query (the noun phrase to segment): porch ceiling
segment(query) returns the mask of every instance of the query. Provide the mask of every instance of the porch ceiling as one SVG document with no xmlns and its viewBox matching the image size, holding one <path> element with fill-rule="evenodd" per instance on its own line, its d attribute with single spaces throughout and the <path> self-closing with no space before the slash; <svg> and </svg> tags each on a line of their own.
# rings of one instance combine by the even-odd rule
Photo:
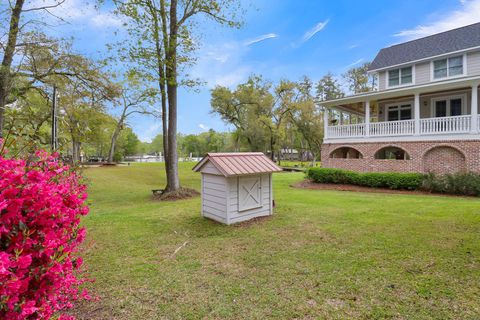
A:
<svg viewBox="0 0 480 320">
<path fill-rule="evenodd" d="M 359 105 L 363 113 L 363 104 L 367 101 L 375 101 L 410 96 L 417 93 L 424 94 L 433 93 L 437 91 L 456 90 L 480 84 L 480 76 L 476 76 L 474 77 L 469 77 L 452 80 L 440 81 L 423 85 L 405 87 L 401 88 L 379 91 L 365 93 L 333 100 L 321 102 L 321 106 L 329 108 L 334 107 L 338 109 L 342 108 L 350 112 L 359 112 Z"/>
</svg>

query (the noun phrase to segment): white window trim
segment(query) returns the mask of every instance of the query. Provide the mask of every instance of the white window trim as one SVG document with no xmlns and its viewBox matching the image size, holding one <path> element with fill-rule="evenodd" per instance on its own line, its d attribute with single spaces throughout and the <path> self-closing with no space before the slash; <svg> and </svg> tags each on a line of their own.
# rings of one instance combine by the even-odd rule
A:
<svg viewBox="0 0 480 320">
<path fill-rule="evenodd" d="M 448 79 L 452 79 L 459 78 L 467 76 L 468 72 L 467 71 L 467 54 L 465 53 L 461 55 L 456 54 L 447 56 L 437 59 L 431 60 L 430 63 L 430 82 L 443 81 Z M 449 70 L 448 59 L 454 57 L 459 57 L 457 56 L 462 56 L 463 69 L 463 73 L 459 75 L 451 76 L 448 75 Z M 445 60 L 446 59 L 447 61 L 447 75 L 446 77 L 438 78 L 434 78 L 434 62 L 437 61 L 441 60 Z"/>
<path fill-rule="evenodd" d="M 384 109 L 385 107 L 384 115 L 385 113 L 385 121 L 389 121 L 389 107 L 396 106 L 400 108 L 403 105 L 410 105 L 411 113 L 412 116 L 410 120 L 415 118 L 414 117 L 413 113 L 414 111 L 413 109 L 414 101 L 405 101 L 403 102 L 394 102 L 386 104 L 385 103 Z M 394 121 L 404 121 L 399 119 Z"/>
<path fill-rule="evenodd" d="M 467 112 L 467 94 L 465 93 L 463 94 L 451 95 L 447 96 L 437 97 L 431 98 L 430 111 L 431 118 L 436 118 L 435 113 L 435 104 L 437 101 L 441 101 L 445 100 L 447 103 L 447 116 L 445 117 L 451 117 L 451 115 L 450 100 L 455 99 L 461 99 L 462 103 L 461 109 L 462 111 L 462 115 L 468 115 Z"/>
<path fill-rule="evenodd" d="M 410 86 L 415 85 L 416 76 L 415 65 L 408 65 L 404 66 L 393 68 L 386 70 L 385 75 L 385 79 L 386 85 L 385 83 L 385 88 L 389 89 L 392 88 L 398 88 Z M 410 67 L 413 68 L 412 69 L 412 81 L 411 83 L 403 84 L 399 83 L 398 85 L 390 86 L 389 83 L 389 72 L 393 70 L 399 70 L 399 82 L 401 82 L 401 73 L 400 69 L 406 68 Z"/>
</svg>

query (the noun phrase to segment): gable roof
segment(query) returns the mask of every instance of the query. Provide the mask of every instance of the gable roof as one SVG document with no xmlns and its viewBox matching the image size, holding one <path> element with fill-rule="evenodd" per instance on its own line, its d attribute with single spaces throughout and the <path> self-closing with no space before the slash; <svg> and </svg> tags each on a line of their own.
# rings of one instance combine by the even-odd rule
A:
<svg viewBox="0 0 480 320">
<path fill-rule="evenodd" d="M 283 170 L 279 167 L 261 152 L 240 152 L 238 153 L 208 153 L 192 170 L 198 173 L 207 162 L 211 162 L 225 177 L 254 174 L 278 172 Z"/>
<path fill-rule="evenodd" d="M 370 71 L 382 69 L 391 66 L 399 65 L 427 58 L 480 46 L 480 23 L 474 24 L 455 29 L 418 39 L 381 49 L 371 64 L 369 69 Z"/>
</svg>

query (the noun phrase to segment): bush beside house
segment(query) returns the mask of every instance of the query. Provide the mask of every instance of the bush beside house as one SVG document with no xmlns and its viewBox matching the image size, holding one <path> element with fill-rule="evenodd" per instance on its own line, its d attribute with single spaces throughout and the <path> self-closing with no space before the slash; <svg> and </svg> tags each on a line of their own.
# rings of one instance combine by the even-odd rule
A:
<svg viewBox="0 0 480 320">
<path fill-rule="evenodd" d="M 307 172 L 307 177 L 316 183 L 346 184 L 378 188 L 387 188 L 397 190 L 421 190 L 431 192 L 453 194 L 475 196 L 480 196 L 480 174 L 472 173 L 460 173 L 441 175 L 429 174 L 389 172 L 383 173 L 361 173 L 339 169 L 325 168 L 310 168 Z"/>
<path fill-rule="evenodd" d="M 338 169 L 324 168 L 310 168 L 307 172 L 307 177 L 317 183 L 347 184 L 371 187 L 380 188 L 415 190 L 421 186 L 422 182 L 422 175 L 414 173 L 360 173 Z"/>
</svg>

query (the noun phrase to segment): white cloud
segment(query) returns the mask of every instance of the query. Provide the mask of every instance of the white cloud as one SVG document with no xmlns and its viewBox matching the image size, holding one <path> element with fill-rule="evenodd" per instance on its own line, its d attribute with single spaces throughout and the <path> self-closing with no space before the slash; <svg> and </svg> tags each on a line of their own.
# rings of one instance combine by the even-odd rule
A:
<svg viewBox="0 0 480 320">
<path fill-rule="evenodd" d="M 309 40 L 316 34 L 321 31 L 325 28 L 329 21 L 330 20 L 325 20 L 325 21 L 317 23 L 314 27 L 307 31 L 303 36 L 302 41 L 305 42 Z"/>
<path fill-rule="evenodd" d="M 245 42 L 245 45 L 250 46 L 250 45 L 264 41 L 268 39 L 271 39 L 279 37 L 280 36 L 274 33 L 267 33 L 269 34 L 262 35 L 252 39 Z"/>
<path fill-rule="evenodd" d="M 100 28 L 113 27 L 118 27 L 122 25 L 122 20 L 111 12 L 107 10 L 98 9 L 93 3 L 90 3 L 79 0 L 67 0 L 60 5 L 49 9 L 48 10 L 51 14 L 44 11 L 38 11 L 37 13 L 42 15 L 47 19 L 59 20 L 53 16 L 59 17 L 71 23 L 85 23 L 85 22 L 91 26 Z M 26 6 L 27 9 L 54 5 L 59 0 L 32 0 Z"/>
<path fill-rule="evenodd" d="M 348 45 L 348 50 L 351 50 L 360 46 L 358 44 L 354 44 L 349 46 Z"/>
<path fill-rule="evenodd" d="M 95 26 L 98 27 L 104 27 L 102 28 L 109 27 L 121 27 L 123 23 L 121 19 L 113 14 L 113 13 L 108 12 L 106 13 L 100 13 L 90 18 L 91 23 Z"/>
<path fill-rule="evenodd" d="M 190 75 L 194 78 L 199 78 L 205 82 L 210 89 L 218 85 L 232 87 L 246 80 L 253 71 L 252 67 L 244 63 L 243 58 L 250 49 L 244 42 L 231 41 L 218 44 L 211 44 L 207 45 L 198 52 L 198 60 L 196 65 L 191 70 Z"/>
<path fill-rule="evenodd" d="M 197 125 L 200 126 L 198 127 L 205 131 L 207 131 L 211 128 L 206 125 L 202 123 L 201 123 Z"/>
<path fill-rule="evenodd" d="M 157 136 L 160 132 L 161 127 L 160 123 L 153 123 L 155 124 L 151 124 L 150 126 L 138 133 L 139 138 L 142 142 L 146 142 L 150 143 L 156 135 Z"/>
<path fill-rule="evenodd" d="M 419 25 L 411 29 L 405 29 L 394 35 L 403 39 L 401 41 L 407 41 L 427 36 L 445 31 L 480 22 L 480 0 L 460 0 L 460 9 L 452 11 L 444 15 L 435 15 L 436 21 L 429 23 Z"/>
<path fill-rule="evenodd" d="M 364 59 L 362 58 L 360 59 L 359 59 L 356 61 L 344 67 L 344 69 L 347 69 L 357 65 L 364 61 Z"/>
</svg>

